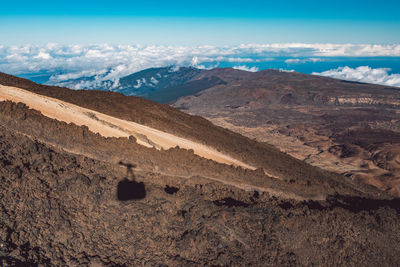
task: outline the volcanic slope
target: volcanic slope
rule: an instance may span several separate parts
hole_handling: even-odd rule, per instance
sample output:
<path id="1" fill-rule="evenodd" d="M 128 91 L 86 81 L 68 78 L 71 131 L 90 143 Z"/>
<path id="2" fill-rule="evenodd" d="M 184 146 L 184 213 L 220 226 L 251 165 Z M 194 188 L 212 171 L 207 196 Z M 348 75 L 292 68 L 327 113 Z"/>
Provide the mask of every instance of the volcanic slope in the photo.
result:
<path id="1" fill-rule="evenodd" d="M 31 93 L 14 87 L 2 86 L 2 98 L 22 102 L 45 113 L 49 117 L 58 119 L 67 123 L 74 122 L 78 125 L 85 125 L 90 131 L 103 133 L 105 137 L 132 136 L 139 144 L 159 148 L 163 146 L 167 148 L 177 145 L 182 145 L 198 154 L 218 161 L 244 167 L 227 176 L 222 173 L 217 175 L 214 170 L 202 170 L 196 174 L 224 180 L 228 177 L 237 176 L 234 183 L 243 187 L 261 187 L 276 195 L 299 199 L 323 199 L 332 194 L 339 192 L 345 194 L 370 190 L 350 181 L 345 181 L 344 177 L 320 170 L 284 154 L 270 146 L 265 146 L 223 129 L 216 127 L 201 118 L 195 117 L 194 123 L 190 121 L 191 116 L 175 110 L 169 107 L 151 102 L 146 103 L 153 105 L 152 110 L 142 109 L 146 119 L 146 112 L 153 112 L 158 108 L 168 109 L 164 114 L 152 116 L 160 120 L 165 119 L 161 116 L 166 116 L 168 120 L 176 120 L 171 110 L 185 118 L 187 123 L 184 128 L 192 129 L 188 134 L 173 125 L 168 125 L 170 129 L 175 129 L 173 135 L 139 124 L 120 119 L 92 110 L 79 108 L 78 106 L 40 95 Z M 99 155 L 107 155 L 116 162 L 118 157 L 122 158 L 126 155 L 125 159 L 129 161 L 138 161 L 137 157 L 132 158 L 127 149 L 123 150 L 105 145 L 103 153 L 95 153 L 96 149 L 100 149 L 101 145 L 88 145 L 84 142 L 80 145 L 74 141 L 67 141 L 63 139 L 64 135 L 59 136 L 47 133 L 45 129 L 38 131 L 42 126 L 34 120 L 23 129 L 23 124 L 4 119 L 16 129 L 31 136 L 36 131 L 35 137 L 68 150 L 91 155 L 97 159 L 104 159 Z M 103 95 L 94 106 L 100 105 L 114 96 L 119 97 L 115 104 L 108 102 L 104 103 L 111 109 L 103 108 L 104 112 L 112 113 L 117 110 L 116 106 L 124 104 L 124 100 L 137 100 L 127 103 L 131 107 L 135 107 L 138 115 L 141 108 L 134 104 L 144 99 L 128 97 L 114 93 L 94 91 L 75 91 L 64 88 L 53 87 L 51 93 L 59 91 L 75 95 L 80 100 L 85 100 L 81 93 L 87 94 L 86 100 L 91 99 L 87 96 L 99 94 Z M 188 165 L 175 162 L 167 169 L 178 175 L 193 175 L 193 169 L 182 171 Z M 199 122 L 206 122 L 207 129 L 202 128 L 195 123 Z M 199 133 L 204 133 L 203 140 L 195 140 Z M 301 188 L 308 187 L 308 191 L 296 190 L 295 185 Z M 171 160 L 162 160 L 158 167 L 165 164 Z M 294 184 L 286 189 L 282 189 L 287 183 Z M 187 139 L 178 135 L 189 136 Z M 222 141 L 222 146 L 215 141 Z M 47 87 L 39 86 L 39 88 L 49 89 Z M 139 116 L 138 120 L 143 121 Z"/>
<path id="2" fill-rule="evenodd" d="M 1 75 L 7 78 L 0 90 L 1 97 L 26 103 L 7 101 L 0 102 L 0 209 L 0 260 L 3 265 L 21 265 L 80 266 L 84 265 L 117 266 L 157 265 L 178 266 L 251 266 L 356 264 L 365 263 L 372 266 L 382 265 L 395 265 L 400 259 L 399 200 L 375 189 L 305 164 L 267 146 L 258 143 L 213 125 L 203 119 L 184 114 L 171 108 L 137 98 L 125 97 L 118 94 L 101 92 L 73 91 L 63 88 L 38 86 L 11 76 Z M 238 142 L 250 147 L 235 146 L 239 151 L 223 146 L 224 155 L 243 156 L 234 158 L 256 167 L 279 173 L 279 179 L 270 177 L 262 170 L 224 164 L 196 155 L 193 150 L 179 148 L 159 149 L 141 144 L 135 136 L 123 137 L 104 136 L 91 131 L 90 127 L 56 119 L 28 107 L 38 97 L 45 108 L 51 100 L 59 111 L 66 112 L 87 111 L 88 107 L 84 109 L 71 105 L 69 101 L 29 94 L 14 84 L 24 85 L 25 90 L 57 95 L 83 103 L 90 98 L 81 96 L 98 96 L 97 108 L 106 106 L 111 97 L 119 99 L 109 111 L 118 114 L 118 108 L 143 102 L 154 109 L 148 110 L 136 105 L 137 119 L 171 131 L 175 131 L 197 143 L 202 140 L 205 145 L 213 147 L 208 139 L 195 139 L 202 127 L 207 127 L 209 133 L 224 134 L 226 142 Z M 167 118 L 171 121 L 185 120 L 189 130 L 179 132 L 180 128 L 166 123 L 167 119 L 162 117 L 163 111 L 170 116 L 177 114 L 181 116 Z M 252 153 L 265 158 L 276 157 L 278 163 L 262 166 L 263 160 L 256 161 Z M 99 110 L 91 109 L 89 118 L 108 118 Z M 272 166 L 287 167 L 286 171 L 278 172 Z M 129 111 L 122 111 L 118 118 L 129 115 Z M 16 92 L 23 93 L 16 99 Z M 198 127 L 195 122 L 204 122 Z"/>
<path id="3" fill-rule="evenodd" d="M 257 142 L 223 128 L 217 127 L 207 120 L 197 116 L 191 116 L 167 105 L 160 104 L 137 97 L 131 96 L 127 97 L 119 93 L 89 90 L 72 90 L 64 88 L 40 85 L 14 76 L 0 73 L 0 84 L 27 90 L 34 93 L 50 97 L 111 116 L 120 119 L 137 123 L 205 145 L 233 158 L 256 168 L 261 168 L 270 176 L 277 177 L 285 181 L 301 185 L 312 184 L 325 184 L 326 188 L 338 186 L 345 183 L 347 188 L 352 181 L 341 176 L 321 170 L 289 156 L 270 145 Z M 326 181 L 321 181 L 321 177 L 326 177 Z M 359 188 L 357 183 L 354 187 Z"/>
<path id="4" fill-rule="evenodd" d="M 400 110 L 400 88 L 351 82 L 305 74 L 268 70 L 253 73 L 230 69 L 214 69 L 201 74 L 198 78 L 215 76 L 226 82 L 193 95 L 180 98 L 171 105 L 190 114 L 205 117 L 215 124 L 263 142 L 271 144 L 283 151 L 301 160 L 324 169 L 336 172 L 400 196 Z"/>
<path id="5" fill-rule="evenodd" d="M 185 149 L 191 149 L 198 155 L 221 163 L 232 164 L 254 170 L 255 168 L 232 158 L 204 145 L 157 130 L 140 124 L 123 120 L 94 111 L 77 106 L 66 102 L 36 94 L 22 89 L 0 85 L 0 101 L 9 100 L 17 103 L 22 102 L 31 108 L 39 111 L 44 115 L 48 117 L 69 123 L 73 123 L 80 126 L 84 125 L 88 127 L 90 131 L 101 134 L 106 137 L 125 137 L 134 136 L 139 144 L 149 147 L 155 147 L 159 149 L 168 149 L 172 147 L 178 146 Z"/>

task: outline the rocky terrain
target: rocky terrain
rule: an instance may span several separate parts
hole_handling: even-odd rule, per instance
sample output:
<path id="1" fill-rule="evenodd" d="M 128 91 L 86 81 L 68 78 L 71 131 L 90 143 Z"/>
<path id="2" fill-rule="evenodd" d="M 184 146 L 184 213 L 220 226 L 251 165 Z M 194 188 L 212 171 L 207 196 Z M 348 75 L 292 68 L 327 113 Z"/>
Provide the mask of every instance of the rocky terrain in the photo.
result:
<path id="1" fill-rule="evenodd" d="M 268 143 L 297 158 L 311 164 L 375 186 L 396 196 L 400 196 L 400 149 L 398 137 L 400 133 L 400 92 L 398 88 L 351 82 L 310 75 L 269 70 L 253 73 L 229 69 L 217 69 L 202 73 L 200 77 L 215 76 L 226 82 L 189 96 L 182 97 L 174 102 L 173 106 L 190 114 L 198 115 L 207 118 L 215 124 L 239 133 L 259 141 Z"/>
<path id="2" fill-rule="evenodd" d="M 20 100 L 28 104 L 7 101 L 0 102 L 0 262 L 5 266 L 26 265 L 77 266 L 206 266 L 351 265 L 365 263 L 371 266 L 394 266 L 399 262 L 400 218 L 399 200 L 373 187 L 359 183 L 353 179 L 319 169 L 279 151 L 268 144 L 263 144 L 216 126 L 204 119 L 186 114 L 170 107 L 135 97 L 127 97 L 116 93 L 95 91 L 74 91 L 64 88 L 42 86 L 8 75 L 0 74 L 0 96 L 6 97 L 3 88 L 11 86 L 21 88 L 51 101 L 63 101 L 118 119 L 134 122 L 209 146 L 225 154 L 254 166 L 255 170 L 221 163 L 199 156 L 192 151 L 177 147 L 166 149 L 141 145 L 135 136 L 121 137 L 103 136 L 90 130 L 88 126 L 80 125 L 46 116 L 37 110 L 29 108 L 30 100 Z"/>
<path id="3" fill-rule="evenodd" d="M 372 185 L 398 196 L 400 192 L 399 144 L 391 139 L 399 132 L 399 111 L 400 101 L 398 88 L 352 82 L 302 74 L 270 70 L 253 73 L 227 68 L 223 69 L 203 70 L 187 67 L 164 67 L 147 69 L 121 78 L 118 86 L 111 88 L 105 84 L 98 89 L 117 91 L 127 95 L 137 95 L 161 103 L 168 103 L 190 114 L 203 116 L 215 124 L 239 133 L 259 141 L 271 144 L 299 159 L 328 170 L 333 171 Z M 344 139 L 348 131 L 364 137 L 362 146 L 355 138 Z M 372 136 L 369 140 L 364 140 L 368 136 Z"/>

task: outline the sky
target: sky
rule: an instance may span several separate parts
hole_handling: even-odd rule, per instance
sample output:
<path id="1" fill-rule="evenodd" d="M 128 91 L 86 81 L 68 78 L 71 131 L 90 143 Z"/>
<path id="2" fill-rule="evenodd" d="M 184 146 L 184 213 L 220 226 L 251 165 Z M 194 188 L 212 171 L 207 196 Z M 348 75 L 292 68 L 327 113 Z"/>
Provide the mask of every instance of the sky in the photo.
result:
<path id="1" fill-rule="evenodd" d="M 72 84 L 74 88 L 91 88 L 109 83 L 116 87 L 121 77 L 150 67 L 179 66 L 191 66 L 199 68 L 228 67 L 251 71 L 273 68 L 285 71 L 295 71 L 357 81 L 400 86 L 400 0 L 395 0 L 328 0 L 273 0 L 204 0 L 200 1 L 176 0 L 165 1 L 107 0 L 35 0 L 24 0 L 12 1 L 0 0 L 0 71 L 32 79 L 38 82 L 61 85 L 72 79 L 81 80 Z"/>
<path id="2" fill-rule="evenodd" d="M 110 44 L 175 45 L 237 45 L 245 43 L 285 43 L 290 42 L 313 43 L 350 43 L 387 44 L 400 43 L 400 1 L 343 0 L 327 1 L 323 0 L 285 1 L 252 0 L 186 1 L 179 0 L 169 1 L 131 1 L 113 0 L 79 1 L 75 0 L 63 1 L 20 0 L 16 1 L 2 1 L 0 12 L 0 33 L 2 45 L 41 44 L 53 43 L 68 44 L 83 44 L 106 43 Z"/>

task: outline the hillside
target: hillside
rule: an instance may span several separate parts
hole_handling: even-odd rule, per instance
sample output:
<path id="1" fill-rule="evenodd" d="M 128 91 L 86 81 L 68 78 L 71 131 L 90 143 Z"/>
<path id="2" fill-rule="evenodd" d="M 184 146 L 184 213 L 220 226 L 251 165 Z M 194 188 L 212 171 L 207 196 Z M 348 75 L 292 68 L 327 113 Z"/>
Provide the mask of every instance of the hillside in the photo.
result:
<path id="1" fill-rule="evenodd" d="M 399 88 L 343 81 L 334 79 L 297 73 L 284 72 L 269 70 L 253 73 L 227 69 L 214 69 L 201 75 L 214 76 L 228 82 L 199 92 L 195 95 L 182 97 L 174 102 L 173 106 L 191 114 L 205 117 L 215 124 L 263 142 L 271 144 L 299 159 L 318 167 L 345 175 L 400 196 L 400 166 L 398 162 L 400 155 L 400 144 L 398 138 L 400 131 L 400 92 Z"/>
<path id="2" fill-rule="evenodd" d="M 140 95 L 160 103 L 168 103 L 192 115 L 199 115 L 212 121 L 213 123 L 261 142 L 271 144 L 298 159 L 327 170 L 336 172 L 351 178 L 375 186 L 396 196 L 400 196 L 400 144 L 396 141 L 400 131 L 398 110 L 400 105 L 400 88 L 346 81 L 298 73 L 268 70 L 253 73 L 229 68 L 218 68 L 210 70 L 201 70 L 193 68 L 179 68 L 167 67 L 147 69 L 122 78 L 118 87 L 112 89 L 128 95 Z"/>
<path id="3" fill-rule="evenodd" d="M 64 265 L 73 266 L 91 265 L 110 266 L 164 265 L 171 266 L 231 266 L 324 265 L 330 264 L 349 265 L 365 262 L 371 265 L 394 265 L 399 261 L 400 221 L 399 200 L 372 187 L 361 184 L 336 174 L 321 170 L 289 156 L 268 145 L 259 143 L 214 125 L 204 119 L 183 113 L 171 107 L 135 97 L 129 97 L 116 93 L 96 91 L 75 91 L 64 88 L 41 86 L 13 76 L 0 74 L 0 99 L 5 101 L 0 102 L 0 176 L 2 180 L 0 190 L 0 260 L 3 265 L 36 264 L 56 266 Z M 228 156 L 249 165 L 226 162 L 201 154 L 198 149 L 206 147 L 219 155 Z M 189 150 L 174 146 L 186 143 Z M 166 145 L 165 138 L 172 138 L 173 144 Z M 155 132 L 160 139 L 152 137 Z"/>
<path id="4" fill-rule="evenodd" d="M 312 167 L 281 152 L 274 147 L 267 144 L 262 144 L 220 127 L 216 127 L 207 120 L 197 116 L 192 116 L 166 105 L 162 105 L 142 98 L 130 96 L 128 97 L 118 93 L 101 91 L 75 90 L 64 88 L 45 86 L 33 83 L 29 81 L 4 74 L 0 74 L 0 84 L 21 88 L 42 95 L 57 99 L 121 119 L 138 123 L 210 146 L 222 152 L 257 168 L 263 168 L 272 175 L 288 181 L 292 180 L 305 184 L 307 180 L 319 182 L 319 176 L 331 176 L 333 175 Z M 344 178 L 338 175 L 331 178 L 340 183 Z"/>
<path id="5" fill-rule="evenodd" d="M 175 68 L 171 67 L 167 67 L 163 68 L 152 68 L 148 69 L 123 77 L 119 81 L 118 86 L 114 90 L 127 95 L 147 96 L 149 93 L 167 88 L 183 84 L 191 80 L 203 71 L 198 69 L 190 67 Z"/>

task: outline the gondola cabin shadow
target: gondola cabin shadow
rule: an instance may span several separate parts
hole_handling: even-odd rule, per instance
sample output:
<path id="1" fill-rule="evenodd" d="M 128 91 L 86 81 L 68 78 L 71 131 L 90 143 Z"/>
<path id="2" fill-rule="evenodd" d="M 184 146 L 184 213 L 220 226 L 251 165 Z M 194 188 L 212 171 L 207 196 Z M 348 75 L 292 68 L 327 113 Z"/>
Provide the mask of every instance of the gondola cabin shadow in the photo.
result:
<path id="1" fill-rule="evenodd" d="M 119 201 L 125 201 L 143 199 L 146 197 L 146 191 L 145 186 L 143 182 L 136 182 L 135 180 L 135 176 L 133 172 L 133 170 L 136 166 L 135 164 L 125 163 L 121 162 L 120 160 L 119 164 L 126 167 L 127 169 L 127 173 L 125 178 L 118 183 L 117 192 L 117 197 Z"/>

